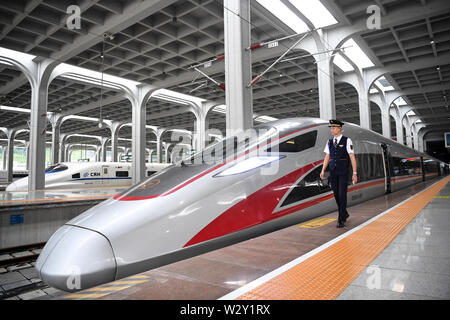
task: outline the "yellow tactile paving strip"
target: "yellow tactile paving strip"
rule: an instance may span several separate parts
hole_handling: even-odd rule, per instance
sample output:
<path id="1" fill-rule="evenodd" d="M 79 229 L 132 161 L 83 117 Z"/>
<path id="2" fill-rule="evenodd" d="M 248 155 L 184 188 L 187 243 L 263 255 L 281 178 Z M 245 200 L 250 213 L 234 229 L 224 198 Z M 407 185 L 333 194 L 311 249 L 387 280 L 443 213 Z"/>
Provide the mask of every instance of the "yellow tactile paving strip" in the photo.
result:
<path id="1" fill-rule="evenodd" d="M 318 219 L 314 219 L 302 224 L 301 224 L 297 226 L 303 228 L 314 229 L 320 227 L 332 222 L 336 221 L 338 219 L 332 218 L 316 218 Z"/>
<path id="2" fill-rule="evenodd" d="M 428 189 L 420 193 L 369 224 L 281 274 L 273 278 L 250 291 L 237 298 L 241 300 L 300 300 L 304 299 L 313 300 L 329 300 L 334 299 L 366 268 L 437 194 L 449 181 L 450 177 L 446 177 Z"/>
<path id="3" fill-rule="evenodd" d="M 150 280 L 150 277 L 145 275 L 136 275 L 128 278 L 112 282 L 105 285 L 84 290 L 80 292 L 64 296 L 63 299 L 95 299 L 103 297 L 115 292 L 117 292 L 128 288 L 134 285 L 144 283 Z"/>

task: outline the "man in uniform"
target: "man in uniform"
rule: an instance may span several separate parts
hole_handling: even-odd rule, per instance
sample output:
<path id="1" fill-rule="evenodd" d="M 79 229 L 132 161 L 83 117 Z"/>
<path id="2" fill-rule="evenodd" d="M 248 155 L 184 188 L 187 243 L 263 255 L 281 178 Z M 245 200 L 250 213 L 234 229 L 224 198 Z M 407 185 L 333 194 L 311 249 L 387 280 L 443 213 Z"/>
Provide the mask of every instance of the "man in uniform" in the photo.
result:
<path id="1" fill-rule="evenodd" d="M 344 224 L 349 216 L 346 208 L 347 206 L 347 188 L 349 164 L 350 160 L 353 168 L 352 179 L 353 184 L 357 184 L 357 167 L 352 140 L 348 137 L 342 136 L 341 131 L 344 123 L 338 120 L 329 120 L 329 125 L 333 138 L 328 141 L 325 147 L 324 151 L 326 154 L 320 176 L 321 179 L 324 179 L 324 173 L 329 163 L 330 165 L 330 182 L 339 211 L 337 227 L 340 228 L 344 227 Z"/>

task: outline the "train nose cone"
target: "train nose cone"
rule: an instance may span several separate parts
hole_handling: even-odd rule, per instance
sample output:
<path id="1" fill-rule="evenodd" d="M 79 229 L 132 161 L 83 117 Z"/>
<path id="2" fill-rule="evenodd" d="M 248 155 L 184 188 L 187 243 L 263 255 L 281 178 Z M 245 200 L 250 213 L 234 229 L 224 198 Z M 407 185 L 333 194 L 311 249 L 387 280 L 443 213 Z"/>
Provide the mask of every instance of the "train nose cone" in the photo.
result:
<path id="1" fill-rule="evenodd" d="M 12 191 L 16 191 L 18 190 L 17 185 L 17 184 L 18 183 L 14 182 L 10 184 L 6 187 L 5 191 L 11 192 Z"/>
<path id="2" fill-rule="evenodd" d="M 62 290 L 71 292 L 95 286 L 115 280 L 116 270 L 116 264 L 114 254 L 107 238 L 97 232 L 73 226 L 69 226 L 65 225 L 54 234 L 47 243 L 40 255 L 36 263 L 35 267 L 42 281 L 48 285 Z"/>

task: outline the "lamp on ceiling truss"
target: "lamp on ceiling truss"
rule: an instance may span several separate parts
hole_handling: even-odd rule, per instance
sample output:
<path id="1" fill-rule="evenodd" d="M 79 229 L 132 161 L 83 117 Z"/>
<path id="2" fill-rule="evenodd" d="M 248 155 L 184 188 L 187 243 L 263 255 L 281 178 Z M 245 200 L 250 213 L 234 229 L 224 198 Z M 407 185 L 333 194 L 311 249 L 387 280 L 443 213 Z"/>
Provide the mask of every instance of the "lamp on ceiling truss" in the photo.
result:
<path id="1" fill-rule="evenodd" d="M 101 80 L 100 95 L 99 110 L 100 108 L 99 121 L 98 126 L 100 129 L 104 127 L 104 124 L 102 114 L 103 94 L 104 76 L 104 72 L 105 64 L 104 66 L 105 50 L 105 41 L 108 40 L 112 41 L 115 37 L 113 35 L 109 33 L 105 33 L 103 36 L 102 43 L 102 47 L 100 55 L 101 61 Z"/>
<path id="2" fill-rule="evenodd" d="M 104 72 L 104 65 L 105 45 L 105 40 L 107 35 L 105 32 L 102 42 L 102 47 L 100 55 L 101 61 L 101 78 L 100 97 L 99 108 L 100 110 L 98 126 L 100 129 L 103 128 L 104 123 L 103 122 L 102 113 L 103 93 Z"/>

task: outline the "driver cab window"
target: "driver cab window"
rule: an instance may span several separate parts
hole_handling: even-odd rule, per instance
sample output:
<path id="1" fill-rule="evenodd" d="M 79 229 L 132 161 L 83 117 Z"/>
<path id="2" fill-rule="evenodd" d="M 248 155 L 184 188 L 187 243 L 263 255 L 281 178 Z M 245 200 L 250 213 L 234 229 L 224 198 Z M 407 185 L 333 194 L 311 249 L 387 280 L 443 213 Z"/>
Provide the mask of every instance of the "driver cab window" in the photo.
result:
<path id="1" fill-rule="evenodd" d="M 66 165 L 62 164 L 54 164 L 56 165 L 52 165 L 46 168 L 45 171 L 46 173 L 50 173 L 62 171 L 67 170 L 68 168 Z"/>
<path id="2" fill-rule="evenodd" d="M 317 137 L 317 129 L 300 135 L 283 142 L 278 145 L 268 148 L 266 152 L 278 152 L 295 153 L 300 152 L 315 146 Z"/>

